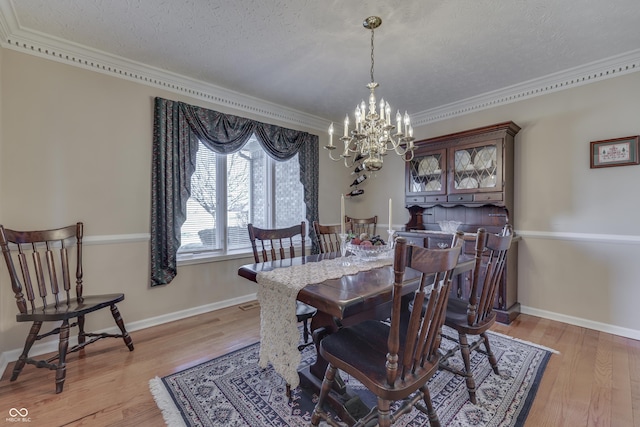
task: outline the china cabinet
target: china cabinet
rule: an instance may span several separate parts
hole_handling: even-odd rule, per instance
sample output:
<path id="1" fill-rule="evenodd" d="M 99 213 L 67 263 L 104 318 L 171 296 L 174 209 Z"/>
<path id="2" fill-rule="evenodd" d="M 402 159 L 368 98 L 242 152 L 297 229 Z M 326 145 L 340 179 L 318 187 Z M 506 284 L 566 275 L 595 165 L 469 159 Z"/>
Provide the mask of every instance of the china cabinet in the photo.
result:
<path id="1" fill-rule="evenodd" d="M 411 216 L 403 231 L 399 233 L 413 243 L 429 247 L 441 247 L 451 242 L 452 236 L 441 232 L 437 221 L 452 220 L 461 222 L 459 229 L 465 232 L 465 252 L 473 255 L 475 232 L 481 227 L 498 234 L 507 222 L 514 226 L 512 219 L 513 209 L 514 139 L 521 127 L 512 122 L 506 122 L 416 142 L 415 158 L 406 164 L 405 177 L 405 205 Z M 500 322 L 509 323 L 519 314 L 520 306 L 517 300 L 517 246 L 519 238 L 515 236 L 508 254 L 507 263 L 496 299 L 495 306 Z M 459 276 L 452 285 L 452 294 L 460 298 L 467 298 L 470 291 L 471 279 L 470 274 Z"/>

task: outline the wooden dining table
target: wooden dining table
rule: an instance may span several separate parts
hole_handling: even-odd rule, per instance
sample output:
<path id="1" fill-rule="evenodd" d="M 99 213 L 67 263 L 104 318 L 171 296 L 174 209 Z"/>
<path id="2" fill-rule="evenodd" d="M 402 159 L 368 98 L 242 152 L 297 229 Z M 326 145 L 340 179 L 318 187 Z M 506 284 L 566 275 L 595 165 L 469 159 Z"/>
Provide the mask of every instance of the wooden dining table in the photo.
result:
<path id="1" fill-rule="evenodd" d="M 318 352 L 320 341 L 326 336 L 345 326 L 351 325 L 367 319 L 377 319 L 384 320 L 390 316 L 394 274 L 392 264 L 341 277 L 307 285 L 298 292 L 297 299 L 316 308 L 318 313 L 312 318 L 311 329 L 314 342 Z M 351 425 L 361 416 L 369 410 L 339 379 L 335 384 L 334 390 L 329 397 L 329 403 L 344 422 Z M 276 269 L 317 262 L 340 257 L 340 253 L 326 253 L 260 263 L 246 264 L 239 268 L 237 275 L 258 283 L 258 274 Z M 298 371 L 301 387 L 317 392 L 320 387 L 328 364 L 317 351 L 316 362 Z M 420 273 L 407 267 L 402 288 L 403 295 L 409 295 L 418 288 Z M 472 270 L 474 265 L 474 258 L 462 255 L 453 273 L 455 275 Z"/>

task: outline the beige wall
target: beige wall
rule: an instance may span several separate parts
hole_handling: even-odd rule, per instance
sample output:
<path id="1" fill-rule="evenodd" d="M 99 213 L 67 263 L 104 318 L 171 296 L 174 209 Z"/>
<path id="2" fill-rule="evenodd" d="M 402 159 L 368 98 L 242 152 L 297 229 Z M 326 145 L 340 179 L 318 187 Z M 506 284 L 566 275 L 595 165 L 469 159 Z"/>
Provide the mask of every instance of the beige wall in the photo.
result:
<path id="1" fill-rule="evenodd" d="M 93 293 L 125 292 L 126 298 L 120 308 L 126 322 L 136 328 L 169 318 L 174 312 L 191 313 L 201 307 L 214 308 L 219 304 L 250 299 L 255 292 L 255 285 L 237 276 L 237 268 L 253 258 L 243 258 L 204 264 L 179 266 L 177 278 L 170 285 L 153 288 L 149 286 L 149 241 L 150 192 L 153 101 L 155 96 L 184 101 L 225 112 L 252 117 L 248 114 L 107 75 L 9 50 L 0 49 L 0 83 L 2 122 L 0 137 L 0 183 L 11 183 L 1 187 L 0 223 L 15 229 L 52 228 L 79 221 L 85 221 L 85 287 Z M 15 323 L 16 307 L 3 261 L 0 268 L 0 353 L 21 348 L 30 325 Z M 320 165 L 324 170 L 336 168 L 321 184 L 321 203 L 326 204 L 340 199 L 327 189 L 339 187 L 343 170 L 323 157 Z M 89 327 L 100 329 L 113 326 L 109 314 L 88 318 Z M 327 221 L 338 221 L 339 208 L 334 215 L 324 214 Z M 270 122 L 294 128 L 291 124 Z M 254 116 L 257 120 L 268 121 L 263 117 Z"/>
<path id="2" fill-rule="evenodd" d="M 247 258 L 178 267 L 178 276 L 170 285 L 150 289 L 148 243 L 150 199 L 150 176 L 153 97 L 159 96 L 249 117 L 252 115 L 88 70 L 0 48 L 0 196 L 0 223 L 16 228 L 53 227 L 81 220 L 86 223 L 86 284 L 94 292 L 126 292 L 126 299 L 120 307 L 127 324 L 139 327 L 220 304 L 250 299 L 256 287 L 235 274 L 238 266 L 251 260 Z M 516 139 L 516 210 L 513 223 L 524 238 L 520 244 L 519 275 L 519 300 L 530 312 L 629 335 L 640 334 L 637 311 L 632 304 L 639 299 L 639 229 L 634 213 L 640 202 L 633 189 L 640 176 L 640 166 L 589 170 L 589 141 L 640 134 L 640 73 L 636 73 L 431 124 L 415 130 L 419 139 L 510 120 L 523 127 Z M 394 223 L 398 228 L 409 218 L 403 206 L 404 163 L 394 155 L 388 155 L 383 169 L 366 183 L 364 197 L 347 201 L 346 212 L 355 216 L 378 214 L 384 231 L 388 220 L 387 200 L 394 199 Z M 353 178 L 342 165 L 328 160 L 326 150 L 320 149 L 320 220 L 325 223 L 339 222 L 339 199 Z M 28 326 L 15 324 L 15 305 L 3 264 L 0 269 L 0 353 L 21 348 Z M 89 320 L 91 327 L 102 328 L 112 326 L 108 315 Z M 302 128 L 320 136 L 320 146 L 326 144 L 325 133 Z M 628 243 L 622 237 L 633 236 Z"/>

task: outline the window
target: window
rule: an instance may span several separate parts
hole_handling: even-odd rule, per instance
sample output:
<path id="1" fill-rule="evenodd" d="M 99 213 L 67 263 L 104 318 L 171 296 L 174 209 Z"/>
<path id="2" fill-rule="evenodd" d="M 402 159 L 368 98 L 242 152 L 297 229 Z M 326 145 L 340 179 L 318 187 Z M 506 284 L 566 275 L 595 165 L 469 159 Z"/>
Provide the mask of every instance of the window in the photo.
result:
<path id="1" fill-rule="evenodd" d="M 252 223 L 259 228 L 280 228 L 295 225 L 305 220 L 304 188 L 300 181 L 299 163 L 297 155 L 285 162 L 276 161 L 268 156 L 253 136 L 241 150 L 231 155 L 223 155 L 215 153 L 200 143 L 197 155 L 196 169 L 191 180 L 191 195 L 187 203 L 187 218 L 181 229 L 181 246 L 178 254 L 198 253 L 215 255 L 238 251 L 244 251 L 251 248 L 246 225 Z"/>

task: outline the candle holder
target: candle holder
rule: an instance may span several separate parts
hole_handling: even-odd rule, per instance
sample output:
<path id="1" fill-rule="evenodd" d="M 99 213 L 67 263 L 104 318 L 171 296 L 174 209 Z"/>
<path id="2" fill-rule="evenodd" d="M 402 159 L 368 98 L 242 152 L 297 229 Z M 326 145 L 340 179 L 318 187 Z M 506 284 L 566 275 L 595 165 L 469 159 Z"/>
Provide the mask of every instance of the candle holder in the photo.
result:
<path id="1" fill-rule="evenodd" d="M 387 246 L 391 249 L 393 249 L 395 246 L 395 230 L 390 229 L 386 231 L 388 232 L 388 237 Z"/>
<path id="2" fill-rule="evenodd" d="M 351 264 L 350 263 L 347 259 L 346 255 L 347 249 L 347 239 L 349 235 L 347 234 L 339 234 L 340 240 L 340 249 L 342 261 L 342 265 L 344 266 L 348 266 Z"/>

